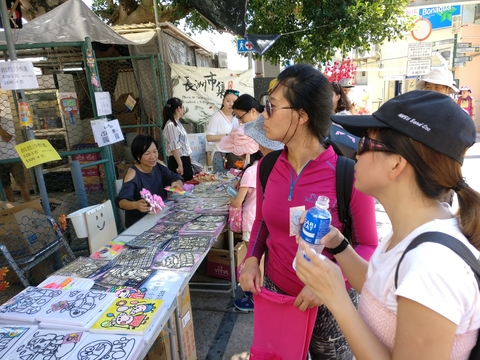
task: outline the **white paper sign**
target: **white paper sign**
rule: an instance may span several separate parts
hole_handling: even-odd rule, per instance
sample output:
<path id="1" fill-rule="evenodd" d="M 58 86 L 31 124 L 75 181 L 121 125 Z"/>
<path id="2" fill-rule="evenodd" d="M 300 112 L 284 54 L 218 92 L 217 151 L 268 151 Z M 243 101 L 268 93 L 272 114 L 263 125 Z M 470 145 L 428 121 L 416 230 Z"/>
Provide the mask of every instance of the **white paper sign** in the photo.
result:
<path id="1" fill-rule="evenodd" d="M 97 112 L 98 116 L 103 116 L 112 114 L 111 97 L 109 92 L 95 92 L 95 100 L 97 108 Z"/>
<path id="2" fill-rule="evenodd" d="M 39 87 L 33 66 L 33 63 L 30 61 L 8 61 L 0 63 L 0 72 L 1 80 L 0 85 L 3 90 L 35 89 Z"/>
<path id="3" fill-rule="evenodd" d="M 188 138 L 189 144 L 192 150 L 192 154 L 191 155 L 192 159 L 204 166 L 206 166 L 206 137 L 204 133 L 190 133 L 192 134 L 187 134 Z"/>
<path id="4" fill-rule="evenodd" d="M 105 120 L 92 120 L 91 125 L 95 140 L 99 147 L 101 147 L 115 143 L 124 140 L 123 134 L 120 128 L 119 123 L 117 119 L 109 121 Z"/>

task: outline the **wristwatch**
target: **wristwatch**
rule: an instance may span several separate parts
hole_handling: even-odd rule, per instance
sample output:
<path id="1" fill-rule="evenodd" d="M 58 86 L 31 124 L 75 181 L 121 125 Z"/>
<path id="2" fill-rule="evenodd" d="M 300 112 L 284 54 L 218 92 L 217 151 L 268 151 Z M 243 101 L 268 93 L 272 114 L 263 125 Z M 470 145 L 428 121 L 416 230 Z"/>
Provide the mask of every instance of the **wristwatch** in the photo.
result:
<path id="1" fill-rule="evenodd" d="M 345 236 L 342 241 L 337 247 L 333 248 L 325 248 L 325 249 L 329 254 L 336 255 L 342 252 L 348 247 L 349 243 L 346 239 Z"/>

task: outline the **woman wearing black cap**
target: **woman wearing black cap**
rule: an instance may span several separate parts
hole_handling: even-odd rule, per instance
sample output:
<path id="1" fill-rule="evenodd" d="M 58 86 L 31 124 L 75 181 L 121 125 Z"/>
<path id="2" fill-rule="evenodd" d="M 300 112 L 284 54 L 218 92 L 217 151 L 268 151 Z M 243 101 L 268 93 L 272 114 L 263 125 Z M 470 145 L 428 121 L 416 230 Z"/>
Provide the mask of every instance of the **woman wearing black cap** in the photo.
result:
<path id="1" fill-rule="evenodd" d="M 335 250 L 338 266 L 329 260 L 316 256 L 299 240 L 312 263 L 297 255 L 297 274 L 327 306 L 334 315 L 354 354 L 357 359 L 470 359 L 480 359 L 472 351 L 477 339 L 480 322 L 480 298 L 479 285 L 472 270 L 462 258 L 446 246 L 431 241 L 448 234 L 447 244 L 464 248 L 465 253 L 478 263 L 480 244 L 480 194 L 468 186 L 462 175 L 461 168 L 466 150 L 475 143 L 476 133 L 470 117 L 447 96 L 434 92 L 412 91 L 388 101 L 374 115 L 358 117 L 332 116 L 333 120 L 358 136 L 363 136 L 358 146 L 355 188 L 376 198 L 382 203 L 392 223 L 392 232 L 381 242 L 368 263 L 359 257 L 334 227 L 322 240 L 326 247 Z M 459 200 L 459 212 L 453 215 L 449 206 L 438 201 L 450 188 L 456 192 Z M 357 312 L 345 290 L 343 274 L 361 295 Z M 427 233 L 429 240 L 406 252 L 409 245 L 420 235 Z"/>

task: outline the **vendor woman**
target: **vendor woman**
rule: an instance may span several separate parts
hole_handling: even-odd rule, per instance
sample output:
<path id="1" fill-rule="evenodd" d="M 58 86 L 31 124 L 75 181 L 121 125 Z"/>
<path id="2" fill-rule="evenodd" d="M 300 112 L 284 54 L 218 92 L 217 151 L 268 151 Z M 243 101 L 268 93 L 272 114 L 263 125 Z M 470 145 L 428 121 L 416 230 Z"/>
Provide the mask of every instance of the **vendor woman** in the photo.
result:
<path id="1" fill-rule="evenodd" d="M 132 141 L 131 148 L 131 153 L 135 160 L 135 165 L 128 169 L 121 189 L 116 199 L 116 203 L 118 207 L 125 210 L 125 225 L 127 228 L 139 220 L 150 211 L 150 205 L 140 195 L 140 191 L 145 188 L 153 194 L 161 196 L 163 200 L 167 200 L 167 193 L 164 187 L 169 186 L 181 189 L 183 182 L 183 178 L 178 174 L 173 172 L 159 162 L 158 157 L 158 145 L 156 141 L 152 136 L 146 135 L 139 135 Z"/>

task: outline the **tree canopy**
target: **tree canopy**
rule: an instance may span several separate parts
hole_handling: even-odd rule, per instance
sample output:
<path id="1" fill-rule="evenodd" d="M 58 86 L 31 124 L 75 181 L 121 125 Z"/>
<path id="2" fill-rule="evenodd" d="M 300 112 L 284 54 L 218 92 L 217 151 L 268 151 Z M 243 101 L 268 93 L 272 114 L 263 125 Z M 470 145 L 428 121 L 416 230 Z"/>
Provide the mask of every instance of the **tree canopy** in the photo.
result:
<path id="1" fill-rule="evenodd" d="M 318 63 L 330 60 L 337 50 L 345 52 L 355 48 L 369 49 L 371 44 L 376 44 L 402 37 L 412 27 L 412 21 L 406 16 L 404 10 L 411 0 L 337 0 L 249 0 L 247 6 L 246 24 L 248 34 L 282 34 L 277 41 L 263 56 L 275 63 L 284 59 L 291 59 L 297 62 Z M 108 24 L 113 25 L 154 22 L 153 0 L 93 0 L 92 10 Z M 213 31 L 212 27 L 194 8 L 188 0 L 159 0 L 159 21 L 169 21 L 177 24 L 181 19 L 185 19 L 187 25 L 192 32 L 204 30 Z M 25 18 L 31 19 L 48 11 L 67 0 L 22 0 Z"/>

